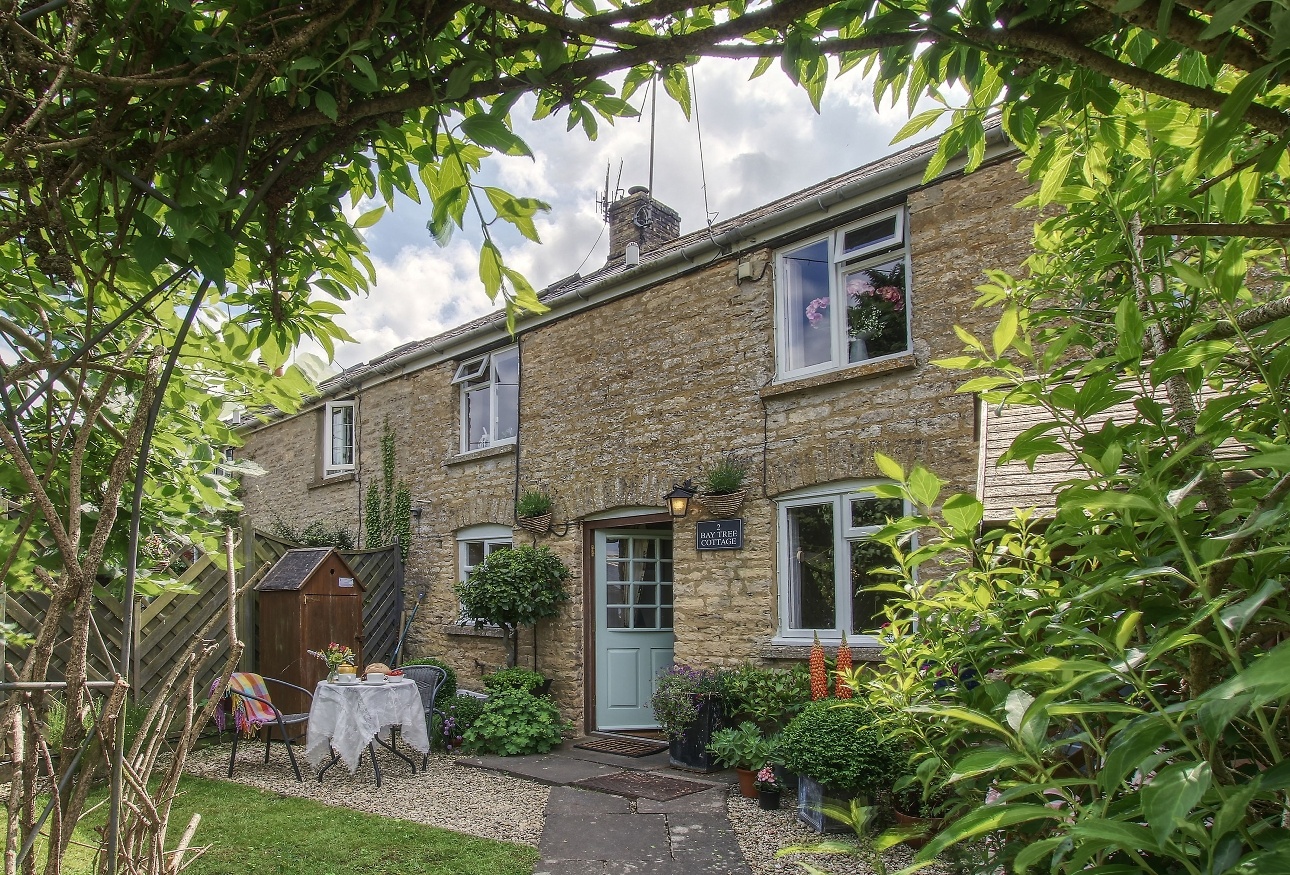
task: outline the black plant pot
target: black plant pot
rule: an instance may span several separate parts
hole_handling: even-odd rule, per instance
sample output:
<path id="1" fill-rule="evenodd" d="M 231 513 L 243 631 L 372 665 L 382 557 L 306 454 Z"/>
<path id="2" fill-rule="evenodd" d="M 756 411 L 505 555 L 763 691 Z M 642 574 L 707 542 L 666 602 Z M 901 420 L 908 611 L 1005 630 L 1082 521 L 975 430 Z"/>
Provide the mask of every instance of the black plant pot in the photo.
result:
<path id="1" fill-rule="evenodd" d="M 780 808 L 781 802 L 782 791 L 778 789 L 774 790 L 758 789 L 758 803 L 760 808 L 764 810 L 776 810 Z"/>
<path id="2" fill-rule="evenodd" d="M 680 739 L 669 738 L 669 758 L 671 766 L 684 770 L 705 773 L 714 771 L 718 768 L 714 756 L 706 749 L 711 742 L 713 733 L 722 727 L 723 714 L 719 699 L 705 697 L 698 704 L 698 718 L 685 728 Z"/>

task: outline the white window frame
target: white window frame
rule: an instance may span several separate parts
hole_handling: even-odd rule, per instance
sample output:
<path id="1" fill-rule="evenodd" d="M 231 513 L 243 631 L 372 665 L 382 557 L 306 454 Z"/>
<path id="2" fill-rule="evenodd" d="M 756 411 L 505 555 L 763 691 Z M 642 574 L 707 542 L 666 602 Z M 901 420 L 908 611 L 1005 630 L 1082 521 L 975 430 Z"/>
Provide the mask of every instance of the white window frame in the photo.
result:
<path id="1" fill-rule="evenodd" d="M 322 446 L 322 475 L 324 479 L 355 471 L 357 467 L 357 421 L 355 400 L 327 402 L 324 409 L 324 416 Z M 332 424 L 334 411 L 345 408 L 349 409 L 351 435 L 350 456 L 350 463 L 334 464 L 332 456 Z"/>
<path id="2" fill-rule="evenodd" d="M 456 533 L 457 549 L 457 581 L 464 581 L 475 566 L 468 565 L 468 552 L 470 544 L 482 543 L 485 557 L 500 549 L 508 549 L 514 547 L 514 531 L 511 527 L 495 524 L 482 524 L 461 529 Z M 457 626 L 473 625 L 473 620 L 468 619 L 459 601 Z M 496 628 L 495 624 L 486 624 L 486 627 Z"/>
<path id="3" fill-rule="evenodd" d="M 463 362 L 457 368 L 451 384 L 459 386 L 459 413 L 460 453 L 476 452 L 491 447 L 515 444 L 519 436 L 513 435 L 499 439 L 492 438 L 497 426 L 498 398 L 496 376 L 496 358 L 511 353 L 516 353 L 518 366 L 518 345 L 512 345 Z M 469 414 L 468 397 L 472 391 L 480 390 L 487 384 L 489 394 L 489 434 L 484 445 L 471 449 L 471 437 L 468 432 Z M 488 373 L 487 383 L 479 380 L 480 376 L 486 369 Z M 518 422 L 518 391 L 516 417 Z"/>
<path id="4" fill-rule="evenodd" d="M 872 214 L 835 230 L 798 241 L 775 253 L 777 381 L 784 381 L 826 373 L 907 354 L 912 348 L 912 268 L 906 232 L 906 211 L 903 206 Z M 847 320 L 839 315 L 845 312 L 844 300 L 845 294 L 841 281 L 842 273 L 890 262 L 897 251 L 902 254 L 905 265 L 905 310 L 907 349 L 855 362 L 848 362 Z M 828 243 L 830 271 L 829 281 L 830 317 L 830 358 L 824 362 L 795 369 L 788 369 L 789 355 L 788 309 L 790 296 L 786 284 L 788 274 L 786 259 L 793 253 L 823 241 Z M 848 232 L 886 221 L 895 217 L 894 231 L 891 236 L 843 254 L 842 243 Z"/>
<path id="5" fill-rule="evenodd" d="M 795 491 L 777 501 L 777 576 L 779 617 L 777 633 L 771 644 L 796 646 L 811 643 L 817 633 L 822 643 L 840 643 L 842 630 L 846 630 L 849 643 L 861 646 L 879 646 L 881 642 L 873 635 L 852 633 L 851 573 L 849 543 L 864 538 L 878 530 L 880 526 L 850 527 L 850 501 L 857 499 L 874 499 L 873 488 L 889 481 L 867 480 L 824 485 Z M 831 501 L 833 505 L 834 584 L 837 626 L 830 629 L 801 629 L 788 627 L 792 612 L 792 570 L 788 539 L 789 535 L 788 511 L 792 508 L 825 504 Z M 908 515 L 912 509 L 906 501 L 902 510 Z"/>

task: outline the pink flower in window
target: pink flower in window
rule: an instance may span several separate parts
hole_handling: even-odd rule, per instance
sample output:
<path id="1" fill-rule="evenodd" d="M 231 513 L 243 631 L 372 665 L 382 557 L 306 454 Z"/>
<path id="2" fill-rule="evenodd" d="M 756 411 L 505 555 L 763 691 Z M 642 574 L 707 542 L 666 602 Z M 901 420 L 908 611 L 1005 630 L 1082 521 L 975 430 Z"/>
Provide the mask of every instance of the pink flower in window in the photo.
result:
<path id="1" fill-rule="evenodd" d="M 830 302 L 827 297 L 819 297 L 811 301 L 806 307 L 805 314 L 809 324 L 814 328 L 818 328 L 825 324 L 828 309 Z"/>

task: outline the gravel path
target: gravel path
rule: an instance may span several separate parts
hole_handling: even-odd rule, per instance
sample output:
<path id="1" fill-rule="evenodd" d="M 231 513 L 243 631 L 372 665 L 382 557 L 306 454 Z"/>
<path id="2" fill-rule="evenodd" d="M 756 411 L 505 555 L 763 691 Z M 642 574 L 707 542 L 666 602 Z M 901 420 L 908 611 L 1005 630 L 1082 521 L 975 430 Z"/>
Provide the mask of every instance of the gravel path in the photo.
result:
<path id="1" fill-rule="evenodd" d="M 806 862 L 832 875 L 882 875 L 868 862 L 871 855 L 854 835 L 833 834 L 826 836 L 819 835 L 798 821 L 793 803 L 786 798 L 780 810 L 770 811 L 760 809 L 756 800 L 741 796 L 737 788 L 733 788 L 727 802 L 727 812 L 743 853 L 755 875 L 775 875 L 804 872 L 794 861 Z M 778 858 L 775 853 L 784 846 L 817 844 L 825 840 L 846 845 L 852 849 L 851 854 L 798 854 Z M 884 851 L 882 857 L 888 872 L 897 872 L 912 863 L 913 852 L 902 845 Z M 950 868 L 934 865 L 922 871 L 936 875 L 948 875 Z"/>
<path id="2" fill-rule="evenodd" d="M 427 771 L 411 776 L 407 765 L 380 750 L 383 783 L 379 790 L 375 785 L 369 759 L 365 757 L 357 772 L 352 777 L 342 762 L 330 768 L 321 783 L 310 772 L 301 749 L 296 750 L 305 780 L 297 783 L 282 746 L 274 744 L 270 764 L 263 764 L 263 743 L 240 745 L 233 781 L 264 790 L 440 827 L 477 836 L 537 846 L 543 825 L 543 812 L 549 790 L 546 786 L 484 770 L 458 766 L 450 756 L 431 755 Z M 198 776 L 226 780 L 230 743 L 192 752 L 187 771 Z"/>

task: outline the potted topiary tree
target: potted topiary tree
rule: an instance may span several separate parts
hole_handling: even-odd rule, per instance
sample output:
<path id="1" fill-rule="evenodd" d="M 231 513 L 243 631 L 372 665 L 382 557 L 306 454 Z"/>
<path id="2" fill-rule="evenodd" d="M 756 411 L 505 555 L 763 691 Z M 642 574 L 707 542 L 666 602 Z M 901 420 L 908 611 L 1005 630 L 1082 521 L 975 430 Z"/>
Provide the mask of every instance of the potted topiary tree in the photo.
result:
<path id="1" fill-rule="evenodd" d="M 899 740 L 879 727 L 877 718 L 869 708 L 857 700 L 842 702 L 826 699 L 810 703 L 785 729 L 780 738 L 780 754 L 787 768 L 799 775 L 798 794 L 798 818 L 820 832 L 848 830 L 849 826 L 826 816 L 822 810 L 825 800 L 863 799 L 870 803 L 881 793 L 889 790 L 908 767 L 908 755 Z"/>
<path id="2" fill-rule="evenodd" d="M 553 502 L 549 495 L 538 489 L 528 489 L 521 495 L 516 504 L 516 517 L 518 525 L 525 530 L 537 535 L 543 535 L 551 529 Z"/>
<path id="3" fill-rule="evenodd" d="M 715 466 L 707 471 L 703 477 L 697 500 L 714 516 L 720 518 L 733 517 L 741 508 L 746 496 L 746 490 L 743 486 L 747 471 L 747 462 L 731 454 L 725 454 Z"/>
<path id="4" fill-rule="evenodd" d="M 547 547 L 523 546 L 517 548 L 500 550 L 490 553 L 455 589 L 465 612 L 478 628 L 490 623 L 500 626 L 511 645 L 510 665 L 514 666 L 518 658 L 518 627 L 536 624 L 539 619 L 556 616 L 561 604 L 568 599 L 566 583 L 572 576 L 566 565 Z"/>

